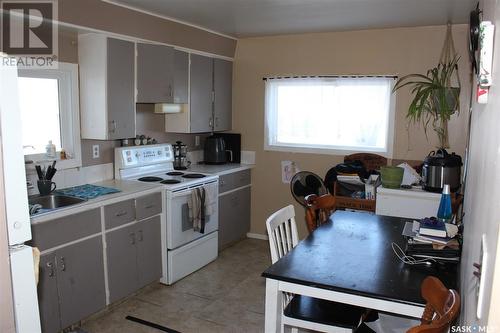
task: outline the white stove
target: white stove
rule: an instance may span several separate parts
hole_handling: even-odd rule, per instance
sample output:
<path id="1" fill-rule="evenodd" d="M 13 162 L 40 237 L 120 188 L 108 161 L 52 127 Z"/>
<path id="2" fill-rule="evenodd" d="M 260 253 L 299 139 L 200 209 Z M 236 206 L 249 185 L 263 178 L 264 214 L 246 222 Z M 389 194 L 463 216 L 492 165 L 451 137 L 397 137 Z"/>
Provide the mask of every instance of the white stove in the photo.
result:
<path id="1" fill-rule="evenodd" d="M 171 144 L 158 144 L 145 146 L 123 147 L 115 149 L 115 178 L 120 179 L 155 183 L 163 185 L 165 202 L 162 221 L 162 235 L 163 283 L 171 284 L 204 266 L 218 257 L 218 176 L 181 170 L 174 170 L 173 165 L 174 158 Z M 207 195 L 203 205 L 207 214 L 203 216 L 203 227 L 201 231 L 193 226 L 194 221 L 190 210 L 197 188 Z"/>

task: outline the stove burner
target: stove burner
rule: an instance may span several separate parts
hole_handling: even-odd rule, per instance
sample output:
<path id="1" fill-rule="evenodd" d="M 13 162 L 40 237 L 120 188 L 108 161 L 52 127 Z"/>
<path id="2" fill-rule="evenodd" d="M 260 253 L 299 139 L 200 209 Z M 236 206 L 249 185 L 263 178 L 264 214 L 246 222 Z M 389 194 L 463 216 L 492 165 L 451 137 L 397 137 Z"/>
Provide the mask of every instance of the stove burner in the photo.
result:
<path id="1" fill-rule="evenodd" d="M 166 173 L 166 175 L 173 176 L 179 176 L 184 175 L 184 172 L 177 171 L 174 171 Z"/>
<path id="2" fill-rule="evenodd" d="M 147 177 L 142 177 L 138 179 L 139 181 L 148 182 L 153 182 L 162 181 L 163 179 L 163 178 L 151 176 L 145 176 Z"/>
<path id="3" fill-rule="evenodd" d="M 177 184 L 181 182 L 180 180 L 172 179 L 167 179 L 160 182 L 163 184 Z"/>
<path id="4" fill-rule="evenodd" d="M 186 174 L 181 177 L 185 178 L 202 178 L 206 177 L 205 175 L 197 173 L 193 173 L 189 174 Z"/>

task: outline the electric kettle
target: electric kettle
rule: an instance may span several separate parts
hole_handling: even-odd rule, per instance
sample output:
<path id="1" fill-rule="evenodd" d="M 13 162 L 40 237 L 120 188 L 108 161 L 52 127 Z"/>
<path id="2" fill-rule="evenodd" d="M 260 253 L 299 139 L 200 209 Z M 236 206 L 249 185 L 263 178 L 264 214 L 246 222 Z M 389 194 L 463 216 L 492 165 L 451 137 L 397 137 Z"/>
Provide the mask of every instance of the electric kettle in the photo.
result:
<path id="1" fill-rule="evenodd" d="M 212 135 L 205 140 L 204 151 L 204 162 L 207 164 L 223 164 L 227 162 L 226 149 L 225 142 L 223 138 Z"/>

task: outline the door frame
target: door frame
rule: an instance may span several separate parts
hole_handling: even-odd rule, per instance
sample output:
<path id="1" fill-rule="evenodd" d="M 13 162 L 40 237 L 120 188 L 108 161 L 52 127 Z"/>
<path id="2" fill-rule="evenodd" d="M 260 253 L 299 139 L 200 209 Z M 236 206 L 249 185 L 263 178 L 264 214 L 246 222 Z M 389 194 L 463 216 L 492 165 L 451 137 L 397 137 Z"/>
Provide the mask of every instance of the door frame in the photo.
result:
<path id="1" fill-rule="evenodd" d="M 3 295 L 0 299 L 0 332 L 15 332 L 14 302 L 13 299 L 11 274 L 8 237 L 7 222 L 5 200 L 5 194 L 3 174 L 3 153 L 1 149 L 1 135 L 0 138 L 0 268 L 0 295 Z"/>

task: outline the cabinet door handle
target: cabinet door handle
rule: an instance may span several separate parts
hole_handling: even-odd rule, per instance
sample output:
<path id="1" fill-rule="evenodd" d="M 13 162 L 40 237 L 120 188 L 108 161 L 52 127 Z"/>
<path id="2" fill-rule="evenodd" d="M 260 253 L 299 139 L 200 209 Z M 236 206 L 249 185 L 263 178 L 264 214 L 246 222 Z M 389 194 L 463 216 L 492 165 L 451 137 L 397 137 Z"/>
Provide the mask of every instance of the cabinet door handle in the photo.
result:
<path id="1" fill-rule="evenodd" d="M 110 123 L 110 130 L 109 128 L 110 133 L 115 133 L 117 127 L 115 119 L 114 121 L 113 119 Z"/>
<path id="2" fill-rule="evenodd" d="M 211 117 L 209 120 L 209 127 L 212 128 L 213 126 L 213 120 Z"/>
<path id="3" fill-rule="evenodd" d="M 49 270 L 49 272 L 48 276 L 50 277 L 54 277 L 54 267 L 52 262 L 47 262 L 46 265 Z"/>
<path id="4" fill-rule="evenodd" d="M 135 233 L 131 233 L 129 234 L 130 240 L 130 242 L 133 246 L 136 242 Z"/>
<path id="5" fill-rule="evenodd" d="M 219 125 L 219 119 L 217 116 L 215 119 L 215 127 L 217 128 Z"/>
<path id="6" fill-rule="evenodd" d="M 63 257 L 60 258 L 61 267 L 61 271 L 66 271 L 66 269 L 65 258 Z"/>
<path id="7" fill-rule="evenodd" d="M 169 85 L 168 92 L 168 96 L 171 97 L 173 96 L 173 90 L 171 85 Z"/>
<path id="8" fill-rule="evenodd" d="M 154 207 L 154 204 L 150 204 L 144 207 L 146 209 L 150 209 Z"/>
<path id="9" fill-rule="evenodd" d="M 143 232 L 144 231 L 140 230 L 138 232 L 138 239 L 141 243 L 143 240 Z"/>
<path id="10" fill-rule="evenodd" d="M 219 183 L 220 186 L 224 186 L 225 185 L 225 181 L 224 180 L 220 180 Z"/>
<path id="11" fill-rule="evenodd" d="M 117 217 L 119 217 L 127 215 L 127 211 L 121 211 L 119 212 L 118 212 L 114 215 Z"/>

